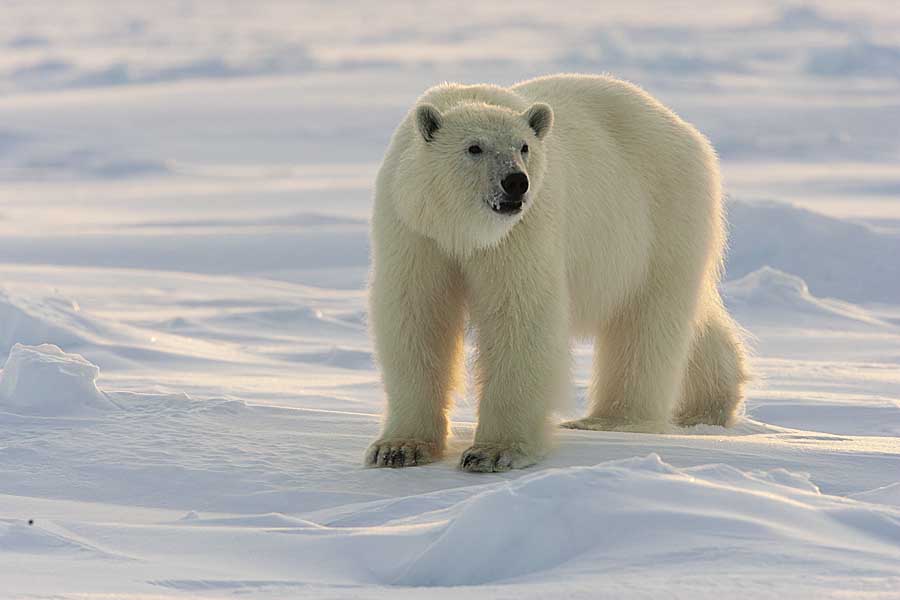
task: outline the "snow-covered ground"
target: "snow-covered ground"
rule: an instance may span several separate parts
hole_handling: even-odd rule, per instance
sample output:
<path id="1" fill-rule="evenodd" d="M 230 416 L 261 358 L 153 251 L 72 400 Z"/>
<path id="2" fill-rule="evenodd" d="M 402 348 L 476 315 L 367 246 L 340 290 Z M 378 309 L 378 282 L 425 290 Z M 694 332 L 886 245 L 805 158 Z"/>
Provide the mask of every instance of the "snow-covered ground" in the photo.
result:
<path id="1" fill-rule="evenodd" d="M 892 1 L 689 5 L 675 1 L 467 3 L 112 2 L 12 0 L 0 7 L 0 359 L 0 592 L 0 598 L 353 597 L 603 598 L 608 597 L 900 597 L 900 14 Z M 445 462 L 408 470 L 363 470 L 362 451 L 377 433 L 382 399 L 364 319 L 368 218 L 374 172 L 392 130 L 417 94 L 438 80 L 509 82 L 558 70 L 609 71 L 641 84 L 707 133 L 721 153 L 733 230 L 724 296 L 756 348 L 746 418 L 734 429 L 700 427 L 658 435 L 559 430 L 557 450 L 537 468 L 480 477 L 455 470 L 455 459 L 473 433 L 472 396 L 457 399 L 452 450 Z M 560 420 L 583 411 L 591 347 L 578 344 L 572 407 Z"/>

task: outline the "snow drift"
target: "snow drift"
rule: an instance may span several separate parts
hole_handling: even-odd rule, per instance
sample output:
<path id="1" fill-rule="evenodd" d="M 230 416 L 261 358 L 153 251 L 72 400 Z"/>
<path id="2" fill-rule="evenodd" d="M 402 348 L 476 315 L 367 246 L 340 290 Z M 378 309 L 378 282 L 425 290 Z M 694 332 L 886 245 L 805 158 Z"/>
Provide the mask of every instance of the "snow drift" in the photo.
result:
<path id="1" fill-rule="evenodd" d="M 723 286 L 723 294 L 730 309 L 739 315 L 753 311 L 753 322 L 759 324 L 766 323 L 787 325 L 791 327 L 812 327 L 828 329 L 881 328 L 891 328 L 890 324 L 874 317 L 861 308 L 849 303 L 831 299 L 813 297 L 804 279 L 766 266 L 737 280 L 726 282 Z"/>
<path id="2" fill-rule="evenodd" d="M 610 595 L 661 595 L 673 580 L 697 593 L 691 597 L 716 597 L 708 574 L 721 574 L 731 587 L 739 582 L 791 582 L 797 592 L 805 583 L 796 581 L 798 571 L 813 582 L 844 574 L 864 574 L 868 579 L 900 577 L 900 516 L 894 508 L 822 494 L 805 474 L 788 470 L 748 471 L 720 464 L 677 469 L 653 453 L 645 457 L 532 472 L 517 479 L 353 505 L 354 524 L 343 524 L 349 505 L 301 518 L 276 513 L 207 518 L 192 511 L 185 516 L 134 525 L 65 519 L 45 520 L 33 529 L 0 519 L 0 544 L 6 542 L 10 553 L 84 554 L 129 560 L 78 561 L 81 575 L 117 578 L 119 571 L 137 559 L 141 569 L 129 580 L 180 591 L 293 588 L 297 597 L 329 596 L 314 586 L 466 586 L 474 594 L 475 586 L 502 583 L 516 597 L 571 595 L 589 585 L 583 577 L 602 577 L 602 590 Z M 234 578 L 236 566 L 246 578 Z"/>
<path id="3" fill-rule="evenodd" d="M 737 279 L 766 266 L 801 277 L 814 295 L 836 298 L 853 302 L 896 302 L 900 295 L 900 261 L 886 259 L 900 255 L 900 235 L 879 232 L 863 224 L 834 218 L 779 202 L 753 202 L 733 201 L 728 204 L 730 230 L 727 279 Z"/>
<path id="4" fill-rule="evenodd" d="M 0 376 L 0 410 L 16 413 L 51 417 L 60 416 L 86 415 L 116 409 L 114 405 L 96 385 L 96 380 L 99 375 L 99 368 L 77 354 L 67 354 L 55 345 L 26 346 L 17 343 L 12 349 Z"/>
<path id="5" fill-rule="evenodd" d="M 427 514 L 422 518 L 395 522 L 393 526 L 446 522 L 439 533 L 393 582 L 406 585 L 454 585 L 494 582 L 554 568 L 574 567 L 578 562 L 603 573 L 632 564 L 678 565 L 695 571 L 738 552 L 746 569 L 779 570 L 778 563 L 804 562 L 809 573 L 866 566 L 876 572 L 897 574 L 900 557 L 900 520 L 895 513 L 821 494 L 803 475 L 782 470 L 748 473 L 722 464 L 677 470 L 653 453 L 646 457 L 600 464 L 596 466 L 546 470 L 509 483 L 497 484 L 443 511 Z"/>

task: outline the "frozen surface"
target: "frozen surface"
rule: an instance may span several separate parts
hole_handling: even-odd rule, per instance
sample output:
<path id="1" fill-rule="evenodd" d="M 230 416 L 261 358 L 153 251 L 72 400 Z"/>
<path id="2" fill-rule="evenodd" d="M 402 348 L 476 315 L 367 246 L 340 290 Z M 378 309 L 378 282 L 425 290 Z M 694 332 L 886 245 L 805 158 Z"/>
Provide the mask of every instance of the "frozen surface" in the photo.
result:
<path id="1" fill-rule="evenodd" d="M 63 353 L 56 345 L 25 346 L 17 343 L 10 351 L 4 368 L 0 374 L 0 410 L 11 413 L 41 415 L 51 417 L 96 413 L 116 408 L 96 386 L 99 368 L 79 355 Z"/>
<path id="2" fill-rule="evenodd" d="M 669 0 L 621 3 L 520 1 L 513 19 L 506 4 L 478 3 L 461 12 L 453 3 L 169 3 L 47 2 L 5 2 L 0 23 L 0 371 L 0 597 L 75 598 L 283 597 L 287 598 L 732 597 L 897 597 L 900 586 L 900 46 L 900 15 L 890 2 L 721 3 L 694 13 Z M 362 452 L 377 433 L 382 395 L 364 320 L 368 219 L 374 174 L 392 129 L 423 88 L 442 80 L 506 82 L 559 70 L 610 71 L 642 85 L 706 132 L 720 152 L 729 201 L 731 240 L 723 296 L 755 349 L 746 416 L 735 428 L 695 427 L 658 435 L 560 430 L 555 451 L 537 468 L 479 477 L 457 472 L 454 461 L 473 434 L 474 398 L 458 397 L 448 460 L 411 470 L 363 470 Z M 576 347 L 572 417 L 584 410 L 592 349 Z"/>

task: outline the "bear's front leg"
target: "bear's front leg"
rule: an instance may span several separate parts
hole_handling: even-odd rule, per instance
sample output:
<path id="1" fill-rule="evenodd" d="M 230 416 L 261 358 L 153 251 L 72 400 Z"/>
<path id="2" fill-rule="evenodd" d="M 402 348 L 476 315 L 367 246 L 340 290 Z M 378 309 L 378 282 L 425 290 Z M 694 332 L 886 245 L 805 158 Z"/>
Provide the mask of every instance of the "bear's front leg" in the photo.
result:
<path id="1" fill-rule="evenodd" d="M 548 418 L 559 395 L 565 393 L 569 362 L 567 299 L 562 269 L 547 268 L 544 272 L 536 272 L 527 260 L 514 265 L 493 263 L 469 273 L 471 289 L 470 312 L 477 343 L 476 378 L 479 390 L 478 422 L 473 446 L 463 452 L 459 465 L 462 470 L 472 472 L 494 472 L 526 467 L 538 461 L 546 452 L 549 433 Z"/>
<path id="2" fill-rule="evenodd" d="M 400 467 L 420 465 L 439 459 L 443 453 L 448 432 L 448 411 L 453 388 L 458 383 L 462 356 L 465 302 L 463 281 L 459 268 L 438 250 L 431 241 L 401 229 L 393 231 L 389 239 L 375 238 L 375 260 L 370 295 L 370 318 L 376 352 L 387 397 L 387 411 L 381 435 L 367 450 L 364 461 L 368 467 Z"/>

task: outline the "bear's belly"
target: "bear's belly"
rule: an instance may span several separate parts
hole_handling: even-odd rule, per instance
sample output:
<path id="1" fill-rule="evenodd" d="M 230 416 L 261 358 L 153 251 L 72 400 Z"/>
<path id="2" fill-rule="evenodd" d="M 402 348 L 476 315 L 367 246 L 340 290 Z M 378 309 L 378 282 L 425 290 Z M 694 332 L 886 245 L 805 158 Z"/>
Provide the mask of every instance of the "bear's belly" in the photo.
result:
<path id="1" fill-rule="evenodd" d="M 633 214 L 633 218 L 615 222 L 598 216 L 571 223 L 566 236 L 566 265 L 571 327 L 573 335 L 584 337 L 594 336 L 606 322 L 620 312 L 623 306 L 636 292 L 643 283 L 649 270 L 652 242 L 652 227 L 648 219 Z"/>

